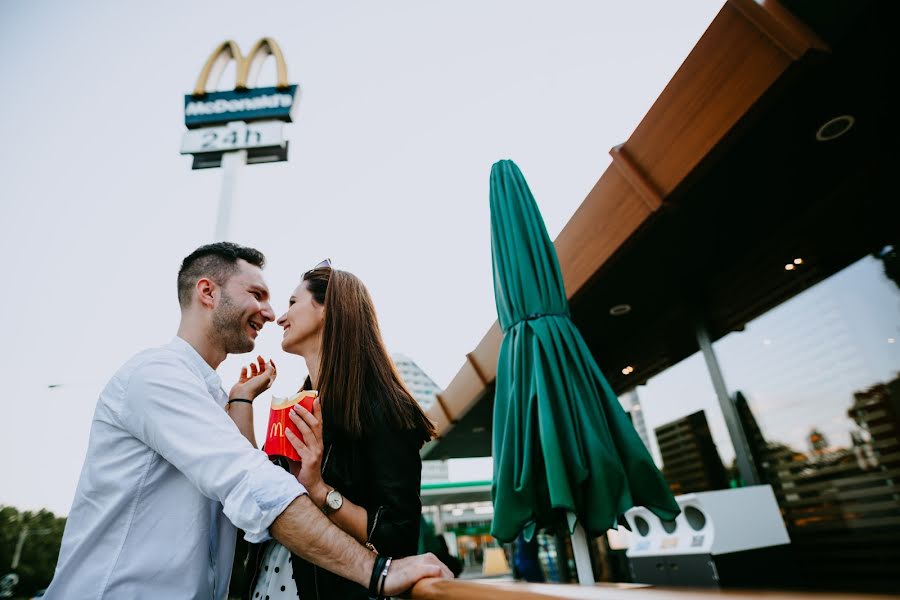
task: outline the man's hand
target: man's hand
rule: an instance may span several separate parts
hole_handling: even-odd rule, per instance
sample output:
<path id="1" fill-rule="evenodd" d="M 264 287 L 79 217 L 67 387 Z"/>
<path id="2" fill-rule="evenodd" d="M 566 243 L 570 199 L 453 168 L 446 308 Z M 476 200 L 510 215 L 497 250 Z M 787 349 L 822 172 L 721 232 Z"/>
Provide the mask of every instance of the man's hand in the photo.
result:
<path id="1" fill-rule="evenodd" d="M 433 554 L 428 553 L 394 560 L 388 570 L 387 578 L 385 582 L 384 591 L 385 597 L 398 596 L 409 589 L 422 578 L 433 577 L 453 578 L 452 572 Z"/>
<path id="2" fill-rule="evenodd" d="M 229 399 L 239 398 L 253 400 L 264 391 L 270 388 L 277 375 L 276 368 L 273 361 L 266 361 L 259 355 L 256 363 L 250 363 L 249 372 L 247 367 L 242 368 L 239 380 L 232 388 L 229 394 Z"/>
<path id="3" fill-rule="evenodd" d="M 273 522 L 269 529 L 272 536 L 297 555 L 342 577 L 354 581 L 367 589 L 375 562 L 375 555 L 329 520 L 315 505 L 309 497 L 304 494 L 295 499 Z M 389 568 L 384 590 L 386 595 L 394 596 L 411 588 L 416 582 L 426 577 L 453 577 L 452 572 L 431 553 L 394 560 Z"/>

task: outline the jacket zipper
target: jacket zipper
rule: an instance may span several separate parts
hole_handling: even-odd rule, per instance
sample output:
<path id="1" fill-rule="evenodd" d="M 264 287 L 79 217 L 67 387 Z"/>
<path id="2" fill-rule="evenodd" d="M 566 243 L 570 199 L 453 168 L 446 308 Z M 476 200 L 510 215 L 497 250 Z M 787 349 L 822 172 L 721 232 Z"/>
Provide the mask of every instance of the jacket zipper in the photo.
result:
<path id="1" fill-rule="evenodd" d="M 320 600 L 320 597 L 318 587 L 318 567 L 313 564 L 314 578 L 314 583 L 316 598 L 318 600 Z M 329 460 L 333 444 L 330 444 L 324 460 L 321 470 L 323 477 Z"/>
<path id="2" fill-rule="evenodd" d="M 373 524 L 368 534 L 366 543 L 364 545 L 368 549 L 378 555 L 378 551 L 372 543 L 371 540 L 377 525 L 380 515 L 385 508 L 384 506 L 380 506 L 376 511 L 376 514 L 373 521 Z"/>
<path id="3" fill-rule="evenodd" d="M 262 553 L 266 545 L 262 544 L 257 548 L 255 559 L 255 563 L 254 574 L 251 580 L 249 594 L 253 595 L 252 594 L 255 588 L 255 584 L 258 577 L 258 569 L 260 565 L 262 558 Z M 248 561 L 249 559 L 249 552 L 248 554 Z M 246 563 L 245 568 L 246 570 Z"/>

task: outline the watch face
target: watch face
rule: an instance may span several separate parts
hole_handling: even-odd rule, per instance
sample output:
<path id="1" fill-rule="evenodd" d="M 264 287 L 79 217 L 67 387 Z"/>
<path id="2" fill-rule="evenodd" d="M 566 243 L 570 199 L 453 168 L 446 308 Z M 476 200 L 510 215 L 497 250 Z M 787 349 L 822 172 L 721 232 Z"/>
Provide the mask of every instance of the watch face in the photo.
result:
<path id="1" fill-rule="evenodd" d="M 336 490 L 332 490 L 326 497 L 326 502 L 331 509 L 335 510 L 339 509 L 342 505 L 342 496 Z"/>

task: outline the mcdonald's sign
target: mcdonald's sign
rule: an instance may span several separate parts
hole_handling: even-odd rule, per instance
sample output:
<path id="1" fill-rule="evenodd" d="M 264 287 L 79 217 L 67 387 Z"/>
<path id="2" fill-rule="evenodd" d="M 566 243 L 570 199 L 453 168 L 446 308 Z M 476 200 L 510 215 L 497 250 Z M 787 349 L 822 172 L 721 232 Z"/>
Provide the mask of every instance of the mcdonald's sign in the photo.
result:
<path id="1" fill-rule="evenodd" d="M 245 57 L 234 41 L 228 40 L 219 45 L 208 58 L 200 73 L 192 93 L 185 95 L 185 125 L 190 129 L 238 121 L 277 120 L 290 122 L 298 86 L 288 84 L 286 64 L 282 53 L 276 42 L 270 38 L 262 38 L 254 45 Z M 276 87 L 252 88 L 264 62 L 271 55 L 276 62 L 277 78 Z M 235 64 L 236 79 L 233 91 L 207 92 L 211 80 L 216 83 L 227 66 L 232 60 Z"/>

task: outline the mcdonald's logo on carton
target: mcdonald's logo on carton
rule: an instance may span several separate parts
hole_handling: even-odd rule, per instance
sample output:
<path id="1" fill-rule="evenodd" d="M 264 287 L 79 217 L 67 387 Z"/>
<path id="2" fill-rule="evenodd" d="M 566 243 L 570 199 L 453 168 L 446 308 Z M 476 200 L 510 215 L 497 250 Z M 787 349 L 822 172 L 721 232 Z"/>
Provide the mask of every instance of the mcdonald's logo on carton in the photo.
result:
<path id="1" fill-rule="evenodd" d="M 234 41 L 228 40 L 219 45 L 209 57 L 200 73 L 193 92 L 185 96 L 185 124 L 189 129 L 238 121 L 279 120 L 288 122 L 292 120 L 291 111 L 294 105 L 298 86 L 288 84 L 286 64 L 282 53 L 276 42 L 270 38 L 261 38 L 251 49 L 247 55 L 243 56 L 239 47 Z M 271 55 L 276 62 L 277 80 L 275 87 L 252 88 L 264 62 Z M 211 80 L 217 82 L 225 68 L 231 61 L 235 62 L 236 81 L 233 91 L 207 92 Z"/>
<path id="2" fill-rule="evenodd" d="M 289 417 L 290 411 L 296 404 L 300 404 L 309 411 L 313 412 L 313 403 L 318 394 L 315 390 L 304 390 L 288 398 L 279 398 L 273 396 L 271 405 L 264 451 L 270 456 L 282 456 L 299 461 L 300 457 L 285 436 L 285 430 L 289 429 L 302 440 L 302 436 Z"/>

